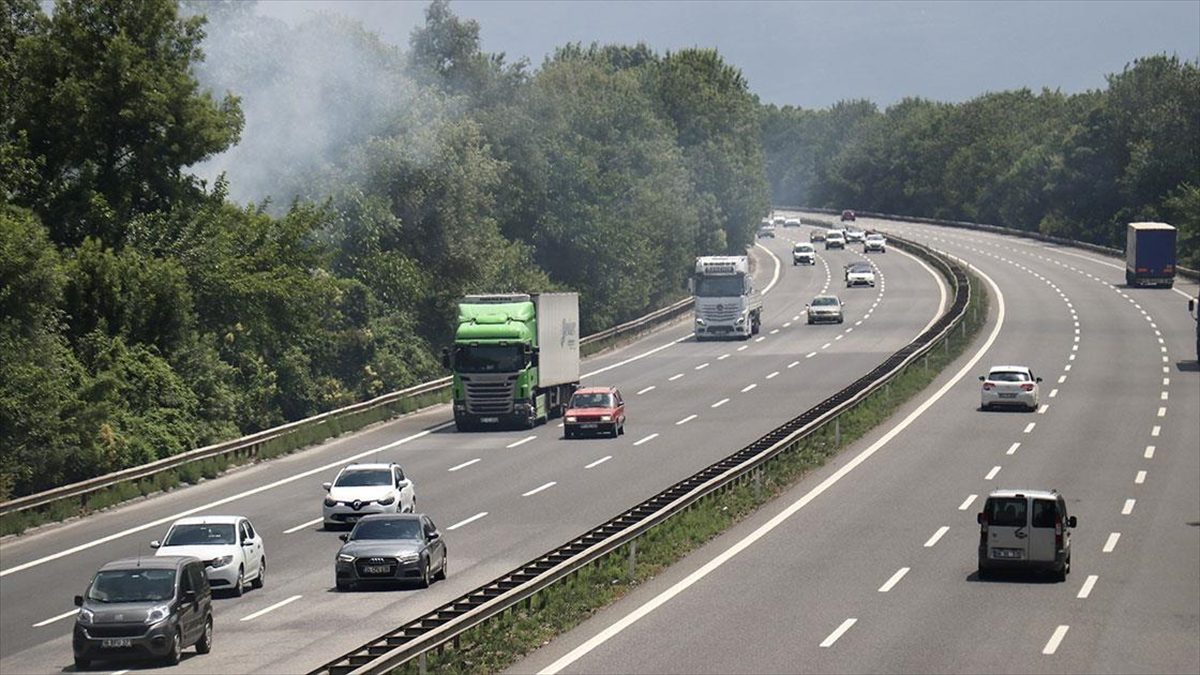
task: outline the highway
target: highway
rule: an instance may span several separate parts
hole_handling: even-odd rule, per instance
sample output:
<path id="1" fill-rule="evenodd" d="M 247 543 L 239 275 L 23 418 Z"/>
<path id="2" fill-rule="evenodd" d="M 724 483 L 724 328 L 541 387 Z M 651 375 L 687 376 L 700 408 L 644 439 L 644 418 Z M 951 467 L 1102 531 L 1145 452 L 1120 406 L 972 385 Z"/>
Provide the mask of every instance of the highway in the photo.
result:
<path id="1" fill-rule="evenodd" d="M 72 596 L 82 592 L 95 569 L 112 558 L 153 554 L 147 543 L 162 536 L 173 519 L 189 513 L 247 515 L 265 538 L 268 566 L 266 587 L 237 598 L 219 597 L 215 602 L 215 639 L 212 654 L 197 656 L 190 649 L 174 672 L 303 672 L 429 610 L 566 541 L 744 445 L 853 381 L 924 330 L 948 302 L 947 288 L 931 269 L 899 250 L 869 257 L 879 270 L 877 288 L 841 289 L 841 266 L 863 258 L 858 249 L 822 252 L 815 268 L 790 266 L 791 239 L 808 236 L 808 227 L 781 230 L 779 239 L 764 239 L 756 249 L 759 286 L 767 289 L 762 334 L 746 342 L 696 342 L 690 338 L 690 317 L 623 347 L 584 361 L 585 383 L 619 385 L 628 401 L 628 433 L 618 439 L 563 440 L 556 422 L 527 431 L 456 434 L 447 406 L 439 406 L 330 441 L 300 453 L 231 472 L 221 478 L 0 542 L 0 673 L 71 672 Z M 405 589 L 336 593 L 332 587 L 337 534 L 319 529 L 322 487 L 346 462 L 399 461 L 416 484 L 420 510 L 430 514 L 445 533 L 449 554 L 449 579 L 426 590 Z M 826 288 L 848 300 L 845 325 L 806 326 L 803 305 Z M 123 669 L 128 665 L 96 663 L 99 673 Z"/>
<path id="2" fill-rule="evenodd" d="M 880 427 L 766 507 L 664 573 L 512 668 L 515 673 L 772 673 L 776 672 L 983 673 L 1200 673 L 1200 371 L 1194 359 L 1195 324 L 1185 308 L 1197 285 L 1177 280 L 1176 290 L 1125 289 L 1121 262 L 1083 251 L 987 233 L 860 218 L 859 225 L 913 238 L 966 260 L 992 283 L 991 321 L 974 345 L 925 392 Z M 1073 533 L 1073 569 L 1064 584 L 1030 573 L 976 578 L 979 529 L 975 517 L 989 491 L 1000 488 L 1058 488 L 1080 523 Z M 1042 408 L 1035 413 L 979 411 L 979 376 L 992 364 L 1029 364 L 1042 379 Z"/>

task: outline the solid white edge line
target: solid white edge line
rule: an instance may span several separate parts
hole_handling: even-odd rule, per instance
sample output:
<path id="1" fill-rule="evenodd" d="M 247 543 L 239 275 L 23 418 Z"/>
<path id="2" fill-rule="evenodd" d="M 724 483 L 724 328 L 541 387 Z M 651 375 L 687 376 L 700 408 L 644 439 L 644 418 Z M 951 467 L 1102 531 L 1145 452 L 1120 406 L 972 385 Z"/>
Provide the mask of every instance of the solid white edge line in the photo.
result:
<path id="1" fill-rule="evenodd" d="M 69 611 L 31 625 L 36 628 L 45 626 L 68 617 L 78 614 L 80 608 L 76 608 Z"/>
<path id="2" fill-rule="evenodd" d="M 902 567 L 887 580 L 877 591 L 881 593 L 887 593 L 910 571 L 910 567 Z"/>
<path id="3" fill-rule="evenodd" d="M 642 353 L 621 361 L 581 375 L 581 380 L 628 364 L 654 354 L 658 352 L 671 347 L 693 337 L 693 332 L 687 334 L 670 342 Z"/>
<path id="4" fill-rule="evenodd" d="M 251 621 L 259 617 L 276 609 L 278 609 L 299 599 L 303 596 L 301 595 L 295 595 L 248 615 L 240 619 L 241 622 Z"/>
<path id="5" fill-rule="evenodd" d="M 540 486 L 522 494 L 523 497 L 528 497 L 550 488 L 558 483 L 555 481 L 550 481 Z"/>
<path id="6" fill-rule="evenodd" d="M 771 280 L 762 291 L 761 294 L 764 295 L 768 294 L 778 281 L 781 273 L 781 262 L 777 256 L 767 248 L 761 244 L 756 242 L 755 246 L 766 252 L 774 262 L 774 272 Z"/>
<path id="7" fill-rule="evenodd" d="M 1055 630 L 1051 637 L 1042 650 L 1042 654 L 1047 655 L 1053 655 L 1069 629 L 1069 625 L 1059 625 Z"/>
<path id="8" fill-rule="evenodd" d="M 484 511 L 476 514 L 466 519 L 452 525 L 446 528 L 447 531 L 452 531 L 482 518 L 487 516 L 489 512 Z"/>
<path id="9" fill-rule="evenodd" d="M 818 645 L 823 648 L 831 647 L 835 642 L 856 623 L 857 619 L 855 618 L 848 618 L 823 641 Z"/>
<path id="10" fill-rule="evenodd" d="M 284 534 L 290 534 L 317 524 L 323 521 L 323 516 L 322 516 L 288 529 L 284 531 Z"/>
<path id="11" fill-rule="evenodd" d="M 867 460 L 911 424 L 971 372 L 995 342 L 1004 325 L 1006 314 L 1006 305 L 1003 293 L 993 279 L 977 267 L 967 263 L 991 288 L 995 298 L 997 309 L 996 323 L 985 341 L 971 358 L 933 394 L 870 446 L 862 451 L 781 512 L 686 577 L 641 605 L 539 672 L 546 675 L 553 675 L 593 650 L 700 580 L 777 527 Z M 855 619 L 850 619 L 847 626 L 852 625 Z"/>
<path id="12" fill-rule="evenodd" d="M 1098 579 L 1098 575 L 1089 575 L 1084 582 L 1077 595 L 1077 599 L 1084 599 L 1088 598 L 1094 586 Z"/>
<path id="13" fill-rule="evenodd" d="M 923 545 L 927 548 L 932 547 L 937 544 L 944 535 L 948 532 L 949 528 L 948 526 L 941 526 Z"/>
<path id="14" fill-rule="evenodd" d="M 586 469 L 591 469 L 613 458 L 610 454 L 593 462 L 589 464 L 584 467 Z"/>
<path id="15" fill-rule="evenodd" d="M 481 458 L 476 458 L 471 460 L 470 460 L 449 468 L 447 472 L 455 472 L 462 469 L 472 465 L 481 461 Z"/>

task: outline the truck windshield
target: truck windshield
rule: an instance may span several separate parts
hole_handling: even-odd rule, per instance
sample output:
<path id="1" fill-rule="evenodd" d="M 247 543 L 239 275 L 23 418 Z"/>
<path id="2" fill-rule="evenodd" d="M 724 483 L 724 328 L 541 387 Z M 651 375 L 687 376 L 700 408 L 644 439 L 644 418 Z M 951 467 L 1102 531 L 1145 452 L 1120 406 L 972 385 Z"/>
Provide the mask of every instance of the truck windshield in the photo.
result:
<path id="1" fill-rule="evenodd" d="M 524 368 L 524 356 L 520 345 L 464 345 L 456 347 L 454 364 L 456 371 L 466 373 L 515 372 Z"/>
<path id="2" fill-rule="evenodd" d="M 697 276 L 695 286 L 695 296 L 700 297 L 726 297 L 743 295 L 744 284 L 742 274 L 733 276 L 715 276 L 711 277 Z"/>

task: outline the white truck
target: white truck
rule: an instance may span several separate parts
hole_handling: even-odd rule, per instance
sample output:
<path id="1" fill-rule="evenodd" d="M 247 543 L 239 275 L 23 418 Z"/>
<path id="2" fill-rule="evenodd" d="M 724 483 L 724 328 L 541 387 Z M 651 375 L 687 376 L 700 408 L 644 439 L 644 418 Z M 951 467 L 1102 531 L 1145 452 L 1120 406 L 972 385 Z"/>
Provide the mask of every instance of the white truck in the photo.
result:
<path id="1" fill-rule="evenodd" d="M 695 335 L 698 341 L 713 338 L 736 338 L 746 339 L 760 331 L 763 302 L 761 294 L 755 285 L 749 270 L 748 256 L 701 256 L 696 259 L 694 275 L 689 282 L 694 295 Z"/>

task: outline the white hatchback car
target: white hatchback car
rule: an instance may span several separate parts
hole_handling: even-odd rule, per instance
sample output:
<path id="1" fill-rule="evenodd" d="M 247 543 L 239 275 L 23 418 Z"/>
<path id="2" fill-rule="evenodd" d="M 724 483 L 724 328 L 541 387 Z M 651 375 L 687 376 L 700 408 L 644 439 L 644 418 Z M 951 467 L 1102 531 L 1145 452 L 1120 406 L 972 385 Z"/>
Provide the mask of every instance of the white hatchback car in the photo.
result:
<path id="1" fill-rule="evenodd" d="M 886 239 L 882 234 L 876 233 L 872 233 L 867 235 L 864 241 L 864 253 L 873 252 L 886 253 Z"/>
<path id="2" fill-rule="evenodd" d="M 851 263 L 845 267 L 844 276 L 847 288 L 862 286 L 875 287 L 875 275 L 873 267 L 869 263 L 863 262 Z"/>
<path id="3" fill-rule="evenodd" d="M 363 516 L 375 513 L 391 513 L 414 512 L 416 503 L 415 487 L 412 481 L 406 478 L 402 468 L 397 463 L 354 463 L 343 468 L 332 483 L 324 483 L 323 487 L 328 493 L 323 503 L 323 523 L 326 528 L 342 525 L 349 526 L 354 524 Z"/>
<path id="4" fill-rule="evenodd" d="M 198 516 L 179 519 L 173 523 L 162 541 L 152 541 L 150 546 L 156 550 L 155 556 L 193 556 L 204 562 L 209 584 L 213 590 L 230 589 L 235 596 L 241 596 L 248 582 L 255 588 L 263 588 L 267 567 L 264 541 L 247 518 L 240 516 Z"/>
<path id="5" fill-rule="evenodd" d="M 1007 366 L 993 366 L 987 375 L 978 377 L 983 382 L 981 390 L 981 409 L 988 410 L 994 407 L 1020 407 L 1030 411 L 1037 410 L 1040 400 L 1039 384 L 1043 378 L 1036 377 L 1031 369 L 1025 366 L 1005 365 Z"/>

